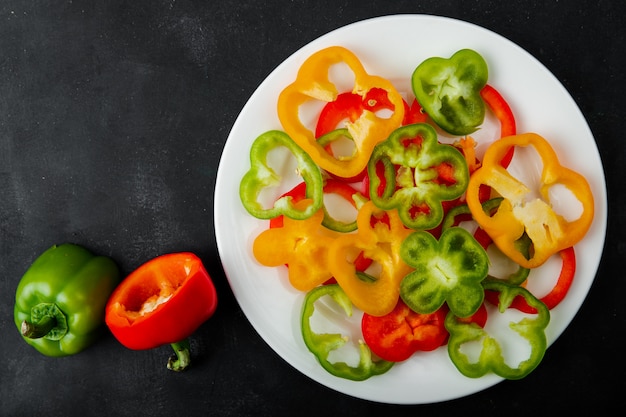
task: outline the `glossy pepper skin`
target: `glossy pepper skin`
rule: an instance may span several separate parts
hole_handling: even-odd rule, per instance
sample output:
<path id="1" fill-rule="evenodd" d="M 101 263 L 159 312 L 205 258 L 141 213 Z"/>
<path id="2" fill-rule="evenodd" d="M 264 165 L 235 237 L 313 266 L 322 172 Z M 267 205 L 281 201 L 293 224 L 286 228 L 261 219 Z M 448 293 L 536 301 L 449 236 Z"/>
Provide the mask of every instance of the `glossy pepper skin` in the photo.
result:
<path id="1" fill-rule="evenodd" d="M 309 155 L 305 152 L 283 131 L 273 130 L 264 133 L 255 139 L 250 150 L 250 168 L 240 182 L 240 199 L 248 212 L 255 217 L 261 219 L 270 219 L 282 215 L 295 219 L 304 219 L 312 215 L 323 205 L 323 180 L 321 172 Z M 259 200 L 259 196 L 264 189 L 281 185 L 282 177 L 268 165 L 268 154 L 273 150 L 282 147 L 287 148 L 296 160 L 298 173 L 306 184 L 306 197 L 312 200 L 312 203 L 300 210 L 295 208 L 291 196 L 285 195 L 275 201 L 271 207 L 265 207 Z"/>
<path id="2" fill-rule="evenodd" d="M 189 346 L 187 338 L 215 312 L 218 300 L 216 290 L 210 276 L 201 261 L 195 254 L 188 252 L 181 252 L 162 255 L 143 264 L 124 279 L 111 295 L 106 305 L 105 321 L 114 336 L 121 344 L 130 349 L 137 350 L 151 349 L 166 344 L 172 345 L 179 360 L 169 359 L 168 368 L 177 371 L 184 370 L 189 364 Z"/>
<path id="3" fill-rule="evenodd" d="M 443 345 L 447 341 L 448 333 L 444 325 L 445 318 L 449 310 L 445 305 L 433 313 L 425 314 L 416 313 L 407 306 L 403 301 L 399 300 L 393 311 L 386 315 L 379 317 L 363 313 L 361 328 L 364 340 L 373 352 L 382 359 L 394 362 L 404 361 L 418 351 L 431 351 Z"/>
<path id="4" fill-rule="evenodd" d="M 330 247 L 328 258 L 328 264 L 332 275 L 355 306 L 364 312 L 376 316 L 382 316 L 392 311 L 396 305 L 399 297 L 399 285 L 401 280 L 411 269 L 402 259 L 400 255 L 402 241 L 412 232 L 402 224 L 396 210 L 384 211 L 376 207 L 372 202 L 368 201 L 362 206 L 357 214 L 357 233 L 343 234 L 334 240 Z M 372 261 L 381 268 L 377 277 L 368 277 L 357 265 L 360 253 L 366 259 Z"/>
<path id="5" fill-rule="evenodd" d="M 475 51 L 470 49 L 461 49 L 448 59 L 439 57 L 428 58 L 417 66 L 412 75 L 412 88 L 416 98 L 426 112 L 439 127 L 451 134 L 461 136 L 474 133 L 484 121 L 485 113 L 485 104 L 480 94 L 481 89 L 486 85 L 488 78 L 488 66 L 483 57 Z"/>
<path id="6" fill-rule="evenodd" d="M 574 171 L 561 165 L 555 152 L 547 140 L 535 133 L 527 133 L 498 139 L 491 144 L 484 155 L 482 166 L 472 175 L 467 188 L 467 203 L 474 219 L 489 235 L 500 250 L 517 263 L 526 268 L 535 268 L 543 264 L 548 258 L 562 250 L 574 245 L 583 238 L 591 225 L 594 214 L 594 203 L 593 194 L 585 177 Z M 511 147 L 534 147 L 542 162 L 542 169 L 537 191 L 512 175 L 500 163 Z M 569 220 L 553 210 L 550 194 L 550 188 L 557 185 L 565 186 L 581 204 L 582 212 L 578 218 Z M 504 199 L 493 216 L 483 210 L 479 197 L 479 190 L 484 185 L 488 186 Z M 525 235 L 531 240 L 530 256 L 526 256 L 518 243 Z"/>
<path id="7" fill-rule="evenodd" d="M 490 372 L 494 373 L 504 378 L 513 380 L 523 378 L 535 369 L 541 361 L 547 348 L 547 342 L 545 330 L 550 320 L 550 311 L 546 306 L 523 287 L 512 285 L 493 279 L 486 279 L 483 284 L 485 290 L 498 293 L 498 312 L 503 313 L 519 295 L 537 312 L 534 316 L 526 317 L 516 322 L 510 322 L 509 327 L 528 342 L 530 352 L 527 358 L 519 362 L 515 367 L 508 364 L 505 359 L 506 355 L 504 344 L 501 344 L 483 328 L 475 324 L 461 321 L 451 312 L 446 316 L 445 325 L 449 333 L 448 348 L 449 356 L 453 363 L 462 374 L 471 378 L 478 378 Z M 480 342 L 481 349 L 477 360 L 473 361 L 462 351 L 463 344 Z"/>
<path id="8" fill-rule="evenodd" d="M 313 54 L 301 65 L 295 81 L 286 87 L 279 95 L 277 106 L 278 117 L 285 131 L 299 146 L 303 148 L 320 167 L 329 173 L 344 178 L 351 178 L 359 175 L 366 166 L 371 152 L 375 145 L 386 138 L 393 130 L 401 125 L 404 117 L 404 101 L 391 82 L 381 77 L 368 74 L 357 56 L 348 49 L 338 46 L 333 46 L 321 50 Z M 340 93 L 337 86 L 330 80 L 329 69 L 336 64 L 346 64 L 354 75 L 354 85 L 351 92 L 364 98 L 373 90 L 386 93 L 386 102 L 390 103 L 392 114 L 388 117 L 382 117 L 364 107 L 359 116 L 352 122 L 348 122 L 346 126 L 354 143 L 353 155 L 337 157 L 318 143 L 314 126 L 310 128 L 300 119 L 299 110 L 301 106 L 312 101 L 327 103 L 335 101 Z"/>
<path id="9" fill-rule="evenodd" d="M 17 287 L 14 314 L 15 324 L 26 342 L 44 355 L 58 357 L 76 354 L 93 344 L 104 328 L 105 306 L 110 295 L 120 280 L 118 268 L 109 257 L 97 256 L 79 245 L 66 243 L 53 246 L 41 254 L 27 270 Z"/>
<path id="10" fill-rule="evenodd" d="M 400 285 L 400 297 L 412 310 L 424 314 L 432 313 L 446 303 L 452 312 L 459 317 L 469 317 L 477 311 L 484 299 L 484 292 L 481 283 L 487 276 L 489 267 L 489 259 L 486 252 L 467 230 L 460 227 L 452 227 L 442 232 L 439 240 L 427 232 L 419 231 L 408 236 L 402 244 L 401 255 L 405 262 L 415 269 L 404 277 Z"/>
<path id="11" fill-rule="evenodd" d="M 351 366 L 344 362 L 332 362 L 328 359 L 330 353 L 344 345 L 348 338 L 341 334 L 317 333 L 311 328 L 310 320 L 316 310 L 315 303 L 324 296 L 330 296 L 349 318 L 352 314 L 352 302 L 337 284 L 331 284 L 317 287 L 306 294 L 301 315 L 301 329 L 304 342 L 307 347 L 315 356 L 324 369 L 331 374 L 341 378 L 357 381 L 365 380 L 373 376 L 385 373 L 393 366 L 393 362 L 382 360 L 374 361 L 369 348 L 363 341 L 359 341 L 359 363 L 355 366 Z"/>
<path id="12" fill-rule="evenodd" d="M 329 248 L 332 242 L 341 234 L 324 227 L 322 223 L 324 218 L 324 212 L 321 208 L 309 218 L 304 220 L 295 220 L 284 217 L 282 227 L 276 227 L 265 230 L 256 237 L 253 244 L 253 253 L 257 261 L 266 266 L 277 266 L 288 264 L 289 281 L 294 288 L 301 291 L 308 291 L 323 283 L 332 277 L 328 265 Z M 295 204 L 296 209 L 303 205 L 309 205 L 311 200 L 302 200 Z"/>
<path id="13" fill-rule="evenodd" d="M 397 128 L 387 139 L 376 146 L 368 163 L 370 197 L 376 206 L 384 210 L 396 209 L 403 223 L 408 227 L 414 229 L 427 230 L 435 227 L 442 221 L 444 213 L 442 202 L 457 199 L 466 189 L 469 179 L 469 173 L 467 163 L 461 152 L 453 146 L 439 143 L 437 134 L 433 127 L 425 123 L 418 123 Z"/>

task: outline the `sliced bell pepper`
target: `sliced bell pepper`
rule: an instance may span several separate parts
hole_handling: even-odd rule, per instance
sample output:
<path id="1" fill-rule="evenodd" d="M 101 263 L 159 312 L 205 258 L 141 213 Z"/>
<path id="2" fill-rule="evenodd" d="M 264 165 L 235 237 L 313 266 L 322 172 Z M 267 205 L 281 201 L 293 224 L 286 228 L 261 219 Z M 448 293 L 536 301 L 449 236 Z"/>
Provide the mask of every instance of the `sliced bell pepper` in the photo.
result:
<path id="1" fill-rule="evenodd" d="M 14 312 L 14 321 L 24 340 L 38 351 L 47 356 L 58 357 L 76 354 L 93 344 L 106 328 L 104 324 L 105 306 L 109 296 L 120 280 L 118 268 L 110 258 L 96 255 L 78 245 L 68 243 L 52 246 L 40 255 L 27 270 L 21 279 L 16 290 Z"/>
<path id="2" fill-rule="evenodd" d="M 431 351 L 443 345 L 449 336 L 444 324 L 445 318 L 449 310 L 445 304 L 433 313 L 425 314 L 415 313 L 400 299 L 393 311 L 386 315 L 379 317 L 363 313 L 361 327 L 364 340 L 373 352 L 382 359 L 394 362 L 400 362 L 406 360 L 418 351 Z"/>
<path id="3" fill-rule="evenodd" d="M 412 75 L 412 88 L 416 98 L 434 122 L 444 130 L 453 135 L 461 136 L 473 133 L 483 123 L 485 115 L 485 104 L 480 94 L 481 89 L 486 85 L 488 77 L 488 67 L 486 62 L 480 54 L 470 49 L 461 49 L 448 59 L 437 57 L 428 58 L 417 66 Z"/>
<path id="4" fill-rule="evenodd" d="M 351 301 L 340 287 L 336 284 L 317 287 L 306 294 L 301 315 L 301 328 L 303 339 L 309 351 L 315 355 L 322 367 L 334 376 L 356 381 L 361 381 L 386 372 L 393 366 L 394 362 L 382 360 L 373 361 L 370 349 L 363 341 L 359 341 L 359 362 L 357 366 L 351 366 L 344 362 L 331 362 L 329 358 L 330 353 L 344 345 L 348 341 L 348 337 L 340 334 L 320 333 L 315 333 L 311 327 L 310 320 L 316 310 L 315 303 L 324 296 L 330 296 L 341 308 L 347 317 L 351 317 L 353 311 Z"/>
<path id="5" fill-rule="evenodd" d="M 364 111 L 376 112 L 385 109 L 390 110 L 394 110 L 394 104 L 390 101 L 386 90 L 381 88 L 373 88 L 366 92 L 365 96 L 354 92 L 347 92 L 339 94 L 336 99 L 326 104 L 321 111 L 316 125 L 315 136 L 318 138 L 328 133 L 341 127 L 341 122 L 346 122 L 353 123 L 357 121 Z"/>
<path id="6" fill-rule="evenodd" d="M 472 220 L 471 212 L 466 204 L 461 204 L 449 210 L 442 223 L 442 230 L 457 226 L 463 221 L 467 221 Z M 524 282 L 530 274 L 530 269 L 518 266 L 517 270 L 513 272 L 506 277 L 502 277 L 498 278 L 511 284 L 518 285 Z M 482 228 L 478 227 L 473 235 L 477 242 L 486 250 L 492 243 L 491 239 Z M 499 197 L 485 201 L 482 205 L 483 210 L 487 213 L 495 212 L 503 199 Z M 527 236 L 515 243 L 517 247 L 527 257 L 529 252 L 530 241 Z"/>
<path id="7" fill-rule="evenodd" d="M 253 242 L 253 253 L 258 262 L 266 266 L 288 265 L 289 279 L 292 286 L 301 291 L 308 291 L 332 278 L 328 264 L 329 250 L 332 242 L 341 234 L 321 226 L 324 216 L 323 210 L 319 210 L 306 220 L 295 220 L 285 217 L 282 226 L 268 229 L 260 233 Z M 310 204 L 310 200 L 304 200 L 296 203 L 295 207 L 300 210 L 300 206 Z"/>
<path id="8" fill-rule="evenodd" d="M 348 49 L 336 45 L 321 50 L 310 56 L 299 69 L 296 80 L 285 88 L 280 94 L 277 103 L 278 117 L 285 131 L 298 145 L 304 149 L 321 168 L 334 175 L 344 178 L 357 176 L 366 166 L 372 150 L 377 143 L 383 140 L 396 128 L 401 125 L 404 115 L 403 99 L 392 84 L 384 78 L 368 74 L 357 56 Z M 353 122 L 348 122 L 346 126 L 354 143 L 353 155 L 335 157 L 323 146 L 318 143 L 314 130 L 307 127 L 300 118 L 299 110 L 302 105 L 313 100 L 332 103 L 339 95 L 338 87 L 329 80 L 329 67 L 341 63 L 346 64 L 354 75 L 354 86 L 351 92 L 365 98 L 369 92 L 375 89 L 385 91 L 392 108 L 391 115 L 380 115 L 367 109 Z"/>
<path id="9" fill-rule="evenodd" d="M 395 210 L 385 211 L 376 208 L 372 202 L 368 201 L 362 206 L 357 215 L 357 232 L 340 236 L 332 243 L 328 262 L 331 273 L 356 307 L 369 314 L 376 316 L 382 316 L 392 311 L 396 305 L 399 297 L 399 284 L 401 280 L 411 269 L 400 257 L 400 247 L 404 239 L 410 234 L 412 230 L 405 228 Z M 356 264 L 362 252 L 362 256 L 380 267 L 380 273 L 375 277 L 359 271 Z"/>
<path id="10" fill-rule="evenodd" d="M 198 257 L 190 252 L 164 254 L 143 264 L 124 279 L 111 295 L 107 303 L 105 321 L 114 336 L 121 344 L 130 349 L 137 350 L 151 349 L 169 343 L 175 351 L 175 355 L 170 358 L 167 365 L 169 370 L 182 371 L 190 365 L 190 355 L 188 338 L 202 324 L 212 316 L 217 306 L 217 294 L 211 278 Z"/>
<path id="11" fill-rule="evenodd" d="M 324 195 L 334 194 L 339 196 L 347 202 L 351 204 L 357 210 L 367 199 L 357 190 L 349 184 L 342 181 L 331 178 L 327 178 L 324 182 L 323 191 Z M 324 203 L 321 208 L 324 212 L 324 218 L 321 224 L 328 229 L 344 233 L 353 231 L 357 229 L 356 221 L 342 221 L 335 218 L 330 214 Z M 293 204 L 306 198 L 306 183 L 302 182 L 281 196 L 282 197 L 287 196 L 291 198 Z M 283 215 L 270 219 L 270 228 L 282 227 L 283 223 Z"/>
<path id="12" fill-rule="evenodd" d="M 594 200 L 590 187 L 584 176 L 561 165 L 554 150 L 545 139 L 533 132 L 500 139 L 492 143 L 485 153 L 482 166 L 471 176 L 466 193 L 467 203 L 475 220 L 489 235 L 500 250 L 518 264 L 526 268 L 534 268 L 543 264 L 549 257 L 563 249 L 572 246 L 583 238 L 590 226 L 594 216 Z M 535 191 L 510 174 L 500 163 L 511 147 L 526 147 L 533 146 L 543 162 L 539 190 Z M 567 188 L 582 205 L 582 213 L 577 219 L 569 221 L 552 209 L 550 201 L 550 188 L 556 185 L 561 185 Z M 495 214 L 491 215 L 484 211 L 478 196 L 480 187 L 484 184 L 492 188 L 503 200 Z M 524 233 L 531 239 L 530 251 L 527 257 L 516 243 L 523 238 Z"/>
<path id="13" fill-rule="evenodd" d="M 439 143 L 434 128 L 426 123 L 420 123 L 402 127 L 394 131 L 387 139 L 376 146 L 368 164 L 368 174 L 371 199 L 377 207 L 387 210 L 396 208 L 405 226 L 415 229 L 427 230 L 435 227 L 443 220 L 443 211 L 442 202 L 456 199 L 464 193 L 469 180 L 469 174 L 467 164 L 461 152 L 453 146 Z"/>
<path id="14" fill-rule="evenodd" d="M 445 320 L 445 326 L 449 333 L 448 348 L 449 357 L 453 363 L 462 374 L 471 378 L 478 378 L 490 372 L 507 379 L 520 379 L 526 376 L 536 368 L 541 361 L 547 348 L 547 342 L 545 330 L 550 320 L 550 312 L 546 306 L 523 287 L 511 285 L 497 280 L 486 279 L 483 283 L 485 291 L 494 291 L 498 293 L 499 305 L 498 310 L 502 314 L 517 296 L 523 297 L 527 303 L 536 309 L 537 313 L 531 317 L 524 317 L 520 321 L 509 323 L 510 328 L 516 332 L 527 341 L 530 347 L 530 355 L 515 367 L 507 364 L 503 351 L 503 346 L 483 328 L 475 324 L 461 321 L 450 311 Z M 463 346 L 468 343 L 481 342 L 481 348 L 477 361 L 472 361 L 463 351 Z"/>
<path id="15" fill-rule="evenodd" d="M 554 287 L 545 295 L 538 299 L 545 304 L 547 308 L 551 310 L 559 304 L 564 299 L 572 285 L 575 276 L 576 266 L 575 252 L 573 247 L 569 247 L 559 252 L 562 262 L 561 271 Z M 523 312 L 533 314 L 537 312 L 535 308 L 529 305 L 523 297 L 517 296 L 512 302 L 510 306 Z M 497 300 L 494 293 L 486 292 L 485 298 L 493 304 L 497 304 Z"/>
<path id="16" fill-rule="evenodd" d="M 403 126 L 406 125 L 418 123 L 423 123 L 427 122 L 428 118 L 428 114 L 424 110 L 420 103 L 415 98 L 409 107 L 408 103 L 406 101 L 404 102 L 405 106 L 405 114 L 404 119 L 402 123 Z"/>
<path id="17" fill-rule="evenodd" d="M 508 103 L 500 93 L 500 92 L 487 83 L 480 91 L 481 97 L 500 122 L 500 137 L 511 136 L 517 134 L 516 125 L 516 121 L 513 113 Z"/>
<path id="18" fill-rule="evenodd" d="M 439 240 L 426 231 L 414 232 L 403 241 L 401 248 L 402 260 L 415 269 L 404 277 L 400 285 L 400 297 L 412 310 L 424 314 L 432 313 L 446 303 L 452 312 L 459 317 L 468 317 L 475 313 L 483 302 L 484 292 L 480 282 L 487 277 L 489 266 L 489 259 L 486 252 L 467 230 L 460 227 L 453 227 L 443 231 Z"/>
<path id="19" fill-rule="evenodd" d="M 282 215 L 296 219 L 303 219 L 309 217 L 323 205 L 323 181 L 321 172 L 313 160 L 283 131 L 273 130 L 264 133 L 255 139 L 250 150 L 250 168 L 242 178 L 239 191 L 242 203 L 248 212 L 255 217 L 261 219 L 269 219 Z M 297 162 L 297 172 L 303 179 L 306 184 L 306 197 L 312 200 L 312 204 L 303 207 L 303 211 L 296 210 L 290 196 L 286 195 L 276 200 L 271 208 L 266 208 L 258 200 L 262 190 L 268 187 L 274 187 L 281 184 L 281 177 L 268 164 L 267 158 L 270 151 L 280 147 L 284 147 L 289 150 Z"/>

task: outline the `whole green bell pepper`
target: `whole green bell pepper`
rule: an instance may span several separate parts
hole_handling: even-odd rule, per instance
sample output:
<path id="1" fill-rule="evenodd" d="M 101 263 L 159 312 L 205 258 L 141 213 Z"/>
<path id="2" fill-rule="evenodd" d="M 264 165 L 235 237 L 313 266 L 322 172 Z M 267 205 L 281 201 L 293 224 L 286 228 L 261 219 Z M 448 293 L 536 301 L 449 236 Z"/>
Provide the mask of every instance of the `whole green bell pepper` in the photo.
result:
<path id="1" fill-rule="evenodd" d="M 456 199 L 463 194 L 469 181 L 469 173 L 467 163 L 460 151 L 453 146 L 439 143 L 437 133 L 431 125 L 424 123 L 420 123 L 399 127 L 387 139 L 376 146 L 368 163 L 369 189 L 371 199 L 377 207 L 386 210 L 397 209 L 402 221 L 408 228 L 426 230 L 436 227 L 442 220 L 444 212 L 442 202 Z"/>
<path id="2" fill-rule="evenodd" d="M 412 88 L 417 100 L 426 112 L 439 127 L 454 135 L 461 136 L 473 133 L 483 123 L 485 115 L 485 104 L 480 94 L 488 79 L 488 66 L 483 57 L 475 51 L 470 49 L 461 49 L 448 59 L 437 57 L 430 57 L 417 66 L 412 75 Z"/>
<path id="3" fill-rule="evenodd" d="M 438 241 L 432 234 L 424 231 L 417 231 L 408 236 L 402 244 L 400 253 L 403 260 L 415 270 L 406 275 L 400 283 L 400 297 L 413 310 L 422 314 L 429 314 L 439 309 L 445 302 L 454 314 L 461 317 L 468 317 L 474 314 L 482 304 L 484 299 L 484 292 L 481 282 L 487 276 L 489 269 L 489 259 L 487 253 L 468 231 L 460 227 L 452 227 L 445 230 Z"/>
<path id="4" fill-rule="evenodd" d="M 53 246 L 40 255 L 27 270 L 17 286 L 14 310 L 14 321 L 25 341 L 44 355 L 57 357 L 75 354 L 86 348 L 94 342 L 104 327 L 105 306 L 110 295 L 120 280 L 118 267 L 109 257 L 96 256 L 86 249 L 77 245 L 67 243 Z"/>
<path id="5" fill-rule="evenodd" d="M 541 361 L 547 348 L 547 342 L 545 330 L 550 320 L 550 312 L 546 305 L 539 300 L 523 287 L 509 284 L 496 279 L 487 279 L 482 282 L 486 291 L 492 291 L 498 293 L 498 310 L 501 314 L 512 305 L 514 299 L 522 296 L 528 305 L 536 309 L 536 315 L 523 317 L 520 321 L 510 322 L 509 327 L 527 341 L 530 348 L 529 356 L 514 367 L 508 364 L 503 353 L 503 346 L 483 328 L 471 322 L 460 320 L 451 311 L 446 317 L 444 324 L 449 333 L 448 348 L 449 357 L 453 363 L 462 374 L 468 377 L 477 378 L 491 372 L 504 378 L 513 380 L 523 378 L 536 368 Z M 468 343 L 480 343 L 480 349 L 477 360 L 473 361 L 463 352 L 463 346 Z"/>
<path id="6" fill-rule="evenodd" d="M 304 300 L 301 318 L 301 325 L 302 335 L 306 346 L 316 357 L 324 369 L 335 376 L 356 381 L 361 381 L 386 372 L 393 366 L 394 362 L 382 360 L 374 361 L 370 349 L 363 341 L 359 341 L 359 362 L 357 366 L 351 366 L 344 362 L 331 362 L 328 354 L 346 344 L 347 338 L 341 334 L 317 333 L 312 330 L 310 320 L 315 311 L 315 302 L 325 296 L 329 296 L 338 304 L 349 318 L 352 314 L 352 302 L 339 285 L 335 284 L 319 286 L 308 292 Z"/>

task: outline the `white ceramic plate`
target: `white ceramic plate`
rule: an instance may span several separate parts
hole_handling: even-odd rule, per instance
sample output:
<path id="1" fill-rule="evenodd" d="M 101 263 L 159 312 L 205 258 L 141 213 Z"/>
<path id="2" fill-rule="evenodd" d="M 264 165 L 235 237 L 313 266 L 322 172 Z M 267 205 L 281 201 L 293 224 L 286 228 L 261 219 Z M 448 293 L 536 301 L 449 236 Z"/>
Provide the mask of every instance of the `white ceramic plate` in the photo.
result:
<path id="1" fill-rule="evenodd" d="M 277 98 L 281 90 L 293 81 L 302 62 L 313 53 L 328 46 L 339 45 L 350 49 L 360 58 L 368 72 L 390 79 L 400 91 L 408 89 L 408 80 L 414 69 L 423 60 L 432 56 L 449 57 L 459 49 L 471 48 L 483 55 L 489 66 L 489 81 L 507 100 L 516 114 L 518 132 L 534 131 L 549 139 L 559 156 L 560 162 L 586 176 L 594 192 L 596 216 L 588 235 L 577 246 L 577 275 L 568 296 L 553 312 L 547 334 L 549 344 L 554 342 L 569 324 L 582 304 L 594 279 L 603 250 L 606 227 L 606 188 L 602 164 L 593 136 L 582 114 L 569 94 L 553 75 L 532 56 L 508 40 L 488 30 L 462 21 L 426 15 L 400 15 L 377 18 L 355 23 L 326 34 L 300 49 L 281 64 L 264 80 L 245 105 L 235 123 L 225 146 L 218 170 L 215 194 L 215 225 L 218 249 L 225 272 L 237 300 L 249 321 L 272 349 L 297 370 L 329 388 L 355 397 L 384 403 L 407 404 L 433 403 L 465 396 L 482 390 L 500 382 L 501 378 L 494 375 L 473 379 L 462 376 L 450 362 L 445 348 L 415 356 L 405 362 L 396 365 L 387 373 L 358 383 L 335 377 L 326 372 L 307 349 L 300 336 L 299 317 L 303 296 L 288 285 L 284 269 L 263 267 L 256 262 L 251 252 L 252 241 L 268 224 L 249 215 L 242 206 L 238 192 L 240 179 L 249 168 L 248 152 L 255 137 L 270 129 L 281 129 L 276 112 Z"/>

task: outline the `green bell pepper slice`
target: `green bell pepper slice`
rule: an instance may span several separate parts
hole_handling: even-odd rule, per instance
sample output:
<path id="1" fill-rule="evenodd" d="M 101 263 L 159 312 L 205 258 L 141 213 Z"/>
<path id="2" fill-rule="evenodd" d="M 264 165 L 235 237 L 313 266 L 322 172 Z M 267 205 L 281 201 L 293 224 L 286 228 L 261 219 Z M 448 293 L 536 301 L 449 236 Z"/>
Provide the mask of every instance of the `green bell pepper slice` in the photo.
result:
<path id="1" fill-rule="evenodd" d="M 14 310 L 14 321 L 24 340 L 44 355 L 56 357 L 72 355 L 84 350 L 94 342 L 104 328 L 105 306 L 110 295 L 120 280 L 118 267 L 110 258 L 93 254 L 85 248 L 74 244 L 67 243 L 53 246 L 40 255 L 27 270 L 17 286 Z"/>
<path id="2" fill-rule="evenodd" d="M 243 177 L 240 183 L 240 198 L 246 210 L 255 217 L 261 219 L 270 219 L 283 215 L 298 220 L 307 219 L 323 206 L 323 179 L 321 171 L 312 158 L 293 141 L 284 131 L 272 130 L 264 133 L 255 139 L 250 149 L 250 168 Z M 263 189 L 280 185 L 282 177 L 268 165 L 268 154 L 273 150 L 280 147 L 285 147 L 295 157 L 297 164 L 297 172 L 303 179 L 306 184 L 306 198 L 312 201 L 304 210 L 295 209 L 293 199 L 288 194 L 279 198 L 274 202 L 272 207 L 265 208 L 258 199 Z"/>
<path id="3" fill-rule="evenodd" d="M 439 143 L 437 133 L 431 125 L 424 123 L 420 123 L 399 127 L 387 139 L 376 146 L 368 164 L 368 169 L 370 198 L 377 207 L 386 210 L 397 209 L 402 221 L 408 228 L 426 230 L 434 228 L 442 221 L 444 213 L 442 202 L 456 199 L 463 194 L 469 181 L 469 172 L 467 163 L 461 152 L 453 146 Z"/>
<path id="4" fill-rule="evenodd" d="M 514 380 L 523 378 L 535 369 L 541 361 L 547 348 L 547 341 L 545 332 L 550 320 L 550 312 L 546 305 L 524 288 L 493 279 L 487 279 L 482 283 L 486 291 L 494 291 L 498 293 L 498 310 L 501 314 L 509 307 L 517 296 L 523 297 L 528 304 L 536 309 L 537 314 L 532 316 L 526 316 L 519 321 L 510 323 L 509 327 L 525 339 L 530 347 L 530 355 L 514 368 L 505 362 L 502 345 L 484 329 L 475 324 L 460 320 L 451 312 L 446 316 L 445 326 L 450 335 L 448 343 L 448 351 L 450 359 L 460 372 L 464 375 L 471 378 L 477 378 L 492 372 L 506 379 Z M 477 361 L 472 362 L 462 350 L 463 344 L 482 341 L 481 348 Z"/>
<path id="5" fill-rule="evenodd" d="M 448 211 L 442 223 L 442 232 L 457 225 L 457 217 L 467 216 L 471 218 L 471 211 L 467 204 L 461 204 L 454 207 Z M 514 285 L 522 284 L 528 277 L 531 269 L 518 265 L 518 269 L 505 277 L 497 278 Z M 515 244 L 519 251 L 528 257 L 529 255 L 531 242 L 528 236 L 525 233 Z M 502 197 L 497 197 L 488 200 L 481 204 L 483 209 L 486 213 L 493 213 L 499 206 L 503 199 Z"/>
<path id="6" fill-rule="evenodd" d="M 415 270 L 405 276 L 400 283 L 400 297 L 413 310 L 422 314 L 430 314 L 437 310 L 446 302 L 453 313 L 461 317 L 468 317 L 475 313 L 484 301 L 484 292 L 481 282 L 486 278 L 489 268 L 489 259 L 486 252 L 468 231 L 460 227 L 453 227 L 442 232 L 439 242 L 431 233 L 423 231 L 414 232 L 405 239 L 401 247 L 401 258 Z"/>
<path id="7" fill-rule="evenodd" d="M 352 302 L 338 284 L 331 284 L 317 287 L 307 293 L 303 305 L 301 320 L 301 327 L 303 339 L 309 351 L 315 355 L 318 361 L 326 371 L 335 376 L 346 379 L 357 381 L 365 380 L 373 376 L 386 373 L 395 363 L 383 360 L 373 361 L 370 348 L 363 341 L 359 340 L 359 352 L 360 356 L 358 365 L 353 367 L 344 362 L 331 362 L 328 357 L 330 353 L 344 345 L 347 341 L 347 337 L 340 334 L 317 333 L 312 330 L 310 320 L 315 311 L 315 302 L 325 296 L 330 296 L 338 304 L 349 318 L 352 314 Z"/>
<path id="8" fill-rule="evenodd" d="M 483 57 L 475 51 L 470 49 L 461 49 L 449 58 L 433 57 L 427 59 L 417 66 L 412 75 L 412 88 L 417 100 L 426 112 L 439 127 L 451 134 L 461 136 L 473 133 L 483 123 L 485 115 L 485 104 L 480 94 L 488 79 L 488 66 Z"/>

